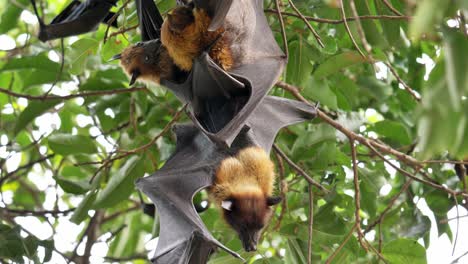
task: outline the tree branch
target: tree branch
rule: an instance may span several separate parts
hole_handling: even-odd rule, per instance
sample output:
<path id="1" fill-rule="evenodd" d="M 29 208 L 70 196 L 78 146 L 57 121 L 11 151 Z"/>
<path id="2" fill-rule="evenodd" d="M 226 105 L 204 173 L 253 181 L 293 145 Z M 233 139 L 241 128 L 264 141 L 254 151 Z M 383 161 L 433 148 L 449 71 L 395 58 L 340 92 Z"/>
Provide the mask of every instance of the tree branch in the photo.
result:
<path id="1" fill-rule="evenodd" d="M 4 88 L 0 88 L 0 92 L 11 96 L 21 98 L 25 98 L 29 100 L 37 100 L 41 101 L 52 100 L 68 100 L 81 97 L 97 96 L 104 95 L 111 95 L 116 94 L 136 92 L 143 91 L 148 91 L 146 87 L 137 87 L 118 89 L 87 92 L 78 93 L 65 96 L 49 95 L 45 96 L 43 95 L 37 96 L 25 94 L 17 93 Z"/>

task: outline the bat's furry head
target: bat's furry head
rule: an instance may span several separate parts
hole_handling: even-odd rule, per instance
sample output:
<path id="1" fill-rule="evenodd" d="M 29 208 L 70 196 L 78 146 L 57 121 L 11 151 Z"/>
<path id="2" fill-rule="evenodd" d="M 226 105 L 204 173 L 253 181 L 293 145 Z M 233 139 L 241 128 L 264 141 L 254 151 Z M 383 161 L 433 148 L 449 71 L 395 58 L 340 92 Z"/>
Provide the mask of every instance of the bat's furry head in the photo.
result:
<path id="1" fill-rule="evenodd" d="M 175 73 L 176 66 L 165 48 L 158 39 L 145 42 L 141 42 L 127 48 L 120 54 L 113 57 L 116 59 L 120 59 L 120 65 L 131 79 L 130 84 L 132 86 L 137 79 L 154 82 L 159 84 L 161 79 L 172 79 Z"/>
<path id="2" fill-rule="evenodd" d="M 215 183 L 209 190 L 210 194 L 217 204 L 222 208 L 224 217 L 227 222 L 238 234 L 246 251 L 255 251 L 262 230 L 268 223 L 272 215 L 272 211 L 271 206 L 279 203 L 281 198 L 272 196 L 274 180 L 274 165 L 264 150 L 258 147 L 249 147 L 242 150 L 234 157 L 228 158 L 222 161 L 216 173 L 216 178 Z"/>

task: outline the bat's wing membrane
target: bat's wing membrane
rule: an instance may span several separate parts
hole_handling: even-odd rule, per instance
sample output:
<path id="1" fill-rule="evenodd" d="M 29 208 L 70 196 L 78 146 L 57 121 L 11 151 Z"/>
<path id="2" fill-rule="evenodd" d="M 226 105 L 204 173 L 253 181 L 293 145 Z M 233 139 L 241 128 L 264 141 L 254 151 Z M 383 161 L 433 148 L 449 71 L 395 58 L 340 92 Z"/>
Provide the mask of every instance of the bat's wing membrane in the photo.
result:
<path id="1" fill-rule="evenodd" d="M 209 256 L 218 246 L 237 257 L 241 257 L 238 254 L 228 249 L 212 237 L 211 233 L 207 230 L 195 209 L 192 200 L 195 194 L 212 183 L 214 174 L 213 169 L 222 157 L 215 145 L 193 125 L 177 125 L 175 129 L 177 144 L 174 154 L 159 171 L 150 176 L 137 180 L 137 187 L 147 195 L 155 204 L 159 213 L 162 229 L 161 229 L 153 263 L 205 263 Z"/>
<path id="2" fill-rule="evenodd" d="M 54 39 L 61 38 L 83 34 L 93 30 L 108 17 L 110 8 L 114 5 L 117 0 L 88 0 L 84 3 L 74 0 L 71 4 L 66 7 L 52 22 L 50 25 L 45 25 L 43 21 L 40 21 L 40 26 L 39 39 L 42 41 L 46 41 Z M 37 17 L 39 18 L 35 2 L 35 0 L 31 0 Z"/>
<path id="3" fill-rule="evenodd" d="M 142 37 L 142 41 L 146 41 L 160 38 L 160 29 L 163 22 L 163 18 L 153 0 L 136 0 L 137 13 L 139 18 L 139 25 Z"/>
<path id="4" fill-rule="evenodd" d="M 246 125 L 250 128 L 250 131 L 253 135 L 254 142 L 261 147 L 268 153 L 270 151 L 276 136 L 280 129 L 287 126 L 303 122 L 315 118 L 317 113 L 316 111 L 316 107 L 305 103 L 280 97 L 272 96 L 266 96 L 260 105 L 255 110 L 249 118 Z"/>
<path id="5" fill-rule="evenodd" d="M 79 0 L 74 0 L 58 15 L 51 21 L 51 24 L 55 24 L 65 22 L 76 18 L 82 11 L 85 7 Z"/>

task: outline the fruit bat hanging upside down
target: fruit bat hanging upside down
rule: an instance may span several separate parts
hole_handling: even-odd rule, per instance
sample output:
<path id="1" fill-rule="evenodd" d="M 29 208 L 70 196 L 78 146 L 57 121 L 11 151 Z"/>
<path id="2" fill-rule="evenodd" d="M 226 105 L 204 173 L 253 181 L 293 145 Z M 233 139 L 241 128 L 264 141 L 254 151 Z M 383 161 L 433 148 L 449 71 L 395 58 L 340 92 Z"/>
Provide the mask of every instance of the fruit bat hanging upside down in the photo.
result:
<path id="1" fill-rule="evenodd" d="M 206 263 L 211 253 L 219 247 L 239 258 L 238 254 L 228 249 L 213 237 L 204 225 L 193 205 L 193 196 L 202 189 L 207 188 L 212 201 L 222 210 L 223 217 L 238 234 L 246 251 L 254 251 L 262 231 L 272 216 L 272 206 L 280 202 L 280 198 L 272 195 L 274 176 L 274 166 L 268 156 L 277 133 L 283 127 L 314 118 L 316 112 L 315 107 L 296 101 L 267 95 L 248 119 L 242 131 L 238 134 L 230 147 L 217 144 L 212 141 L 193 124 L 175 125 L 175 131 L 177 139 L 175 151 L 162 168 L 150 176 L 138 180 L 136 186 L 154 202 L 160 215 L 161 229 L 153 263 Z"/>

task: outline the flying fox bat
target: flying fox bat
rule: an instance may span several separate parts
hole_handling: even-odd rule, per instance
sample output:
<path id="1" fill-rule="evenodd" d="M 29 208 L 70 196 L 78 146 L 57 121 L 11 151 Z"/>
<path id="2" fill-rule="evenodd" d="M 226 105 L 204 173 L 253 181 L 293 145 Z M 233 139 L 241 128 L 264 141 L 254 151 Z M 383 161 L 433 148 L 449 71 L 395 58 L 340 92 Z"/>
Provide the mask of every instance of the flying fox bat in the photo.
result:
<path id="1" fill-rule="evenodd" d="M 139 179 L 136 183 L 137 187 L 154 202 L 160 215 L 161 229 L 153 263 L 206 263 L 211 253 L 219 247 L 225 250 L 234 256 L 240 256 L 224 246 L 211 235 L 196 212 L 192 200 L 195 194 L 206 187 L 214 204 L 221 208 L 225 219 L 237 232 L 246 251 L 255 250 L 261 231 L 267 223 L 272 213 L 270 207 L 281 200 L 272 195 L 273 177 L 273 167 L 268 154 L 278 131 L 283 127 L 314 118 L 316 114 L 315 107 L 300 102 L 278 97 L 267 96 L 252 113 L 230 147 L 214 142 L 194 124 L 176 125 L 174 129 L 177 140 L 175 151 L 162 168 L 151 176 Z"/>
<path id="2" fill-rule="evenodd" d="M 85 0 L 85 2 L 81 2 L 77 0 L 73 0 L 60 14 L 55 17 L 49 25 L 46 25 L 39 15 L 36 5 L 36 0 L 31 0 L 32 5 L 39 22 L 40 29 L 38 38 L 43 42 L 50 40 L 83 34 L 95 30 L 99 23 L 103 22 L 107 23 L 109 19 L 113 17 L 115 14 L 109 11 L 114 4 L 118 1 L 116 0 Z M 117 26 L 116 22 L 113 22 L 112 26 Z"/>
<path id="3" fill-rule="evenodd" d="M 212 24 L 217 28 L 222 22 L 233 0 L 225 1 L 196 1 L 188 3 L 182 1 L 178 1 L 179 6 L 170 12 L 164 24 L 162 17 L 153 0 L 136 0 L 136 4 L 139 18 L 140 29 L 143 43 L 138 43 L 125 49 L 122 53 L 112 57 L 116 59 L 121 59 L 121 66 L 131 79 L 130 86 L 138 79 L 151 82 L 160 83 L 160 79 L 177 80 L 182 79 L 183 72 L 190 71 L 193 59 L 212 44 L 210 55 L 216 58 L 216 62 L 226 69 L 232 67 L 232 58 L 224 39 L 218 40 L 223 29 L 214 32 L 208 31 Z M 171 45 L 162 45 L 158 40 L 170 38 Z M 174 28 L 180 28 L 180 34 L 170 34 Z M 165 34 L 166 38 L 161 37 L 161 32 Z M 193 15 L 197 15 L 197 19 L 195 21 Z M 189 22 L 193 25 L 188 26 Z M 177 52 L 180 48 L 181 52 Z"/>
<path id="4" fill-rule="evenodd" d="M 160 79 L 166 79 L 177 80 L 181 74 L 181 70 L 175 65 L 167 50 L 162 45 L 160 41 L 160 30 L 163 23 L 163 19 L 158 9 L 153 0 L 136 0 L 137 14 L 138 14 L 140 31 L 142 41 L 125 49 L 121 54 L 114 55 L 112 59 L 120 59 L 120 64 L 126 73 L 131 79 L 129 84 L 133 85 L 137 79 L 156 83 L 160 83 Z"/>
<path id="5" fill-rule="evenodd" d="M 196 0 L 193 4 L 193 9 L 189 6 L 183 6 L 186 10 L 181 13 L 191 14 L 196 18 L 198 13 L 206 13 L 209 19 L 202 23 L 206 28 L 202 32 L 208 32 L 212 30 L 219 33 L 211 44 L 199 51 L 198 55 L 194 58 L 189 72 L 185 71 L 176 63 L 176 59 L 172 57 L 167 46 L 156 40 L 137 45 L 126 50 L 115 58 L 121 58 L 121 63 L 125 70 L 131 77 L 131 83 L 140 78 L 161 83 L 174 93 L 181 101 L 189 104 L 190 116 L 196 125 L 213 140 L 229 146 L 242 128 L 247 119 L 266 95 L 278 78 L 286 62 L 285 56 L 276 42 L 264 14 L 262 0 L 240 0 L 236 1 Z M 218 57 L 212 57 L 212 52 L 214 48 L 228 50 L 232 57 L 232 64 L 228 69 L 224 69 Z M 192 43 L 180 43 L 179 46 L 190 46 Z M 164 25 L 160 34 L 164 40 Z M 222 44 L 223 48 L 217 47 L 218 42 Z M 192 23 L 188 27 L 193 27 L 197 23 Z M 195 31 L 195 35 L 200 35 L 199 31 Z M 169 23 L 167 18 L 163 24 Z M 175 45 L 173 41 L 167 45 Z M 135 53 L 137 47 L 139 51 Z"/>

